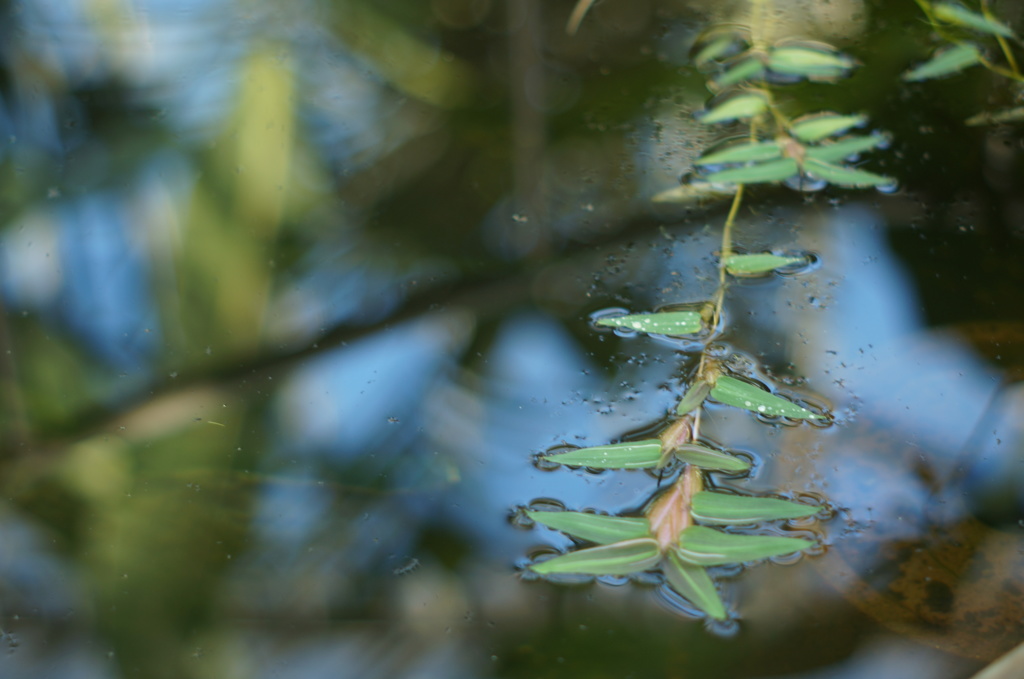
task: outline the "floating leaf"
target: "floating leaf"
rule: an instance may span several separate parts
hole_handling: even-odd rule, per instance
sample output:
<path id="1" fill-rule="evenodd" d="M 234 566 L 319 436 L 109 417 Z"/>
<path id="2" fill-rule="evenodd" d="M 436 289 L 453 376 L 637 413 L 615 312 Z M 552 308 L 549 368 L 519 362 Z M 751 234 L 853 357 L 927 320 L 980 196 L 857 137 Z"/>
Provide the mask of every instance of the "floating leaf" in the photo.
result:
<path id="1" fill-rule="evenodd" d="M 700 49 L 693 59 L 695 65 L 701 65 L 711 61 L 719 59 L 729 54 L 731 50 L 739 41 L 736 35 L 730 32 L 713 39 Z"/>
<path id="2" fill-rule="evenodd" d="M 902 78 L 907 81 L 918 81 L 950 75 L 958 72 L 981 61 L 981 54 L 975 45 L 967 43 L 962 43 L 938 52 L 929 60 L 903 74 Z"/>
<path id="3" fill-rule="evenodd" d="M 559 464 L 575 466 L 584 466 L 601 469 L 649 468 L 657 466 L 661 456 L 661 442 L 658 438 L 639 441 L 576 449 L 567 452 L 542 455 L 541 458 Z"/>
<path id="4" fill-rule="evenodd" d="M 860 125 L 866 122 L 866 116 L 860 115 L 841 115 L 830 113 L 822 113 L 803 117 L 790 125 L 790 132 L 798 139 L 805 142 L 814 142 L 845 131 L 852 127 Z"/>
<path id="5" fill-rule="evenodd" d="M 1014 38 L 1014 33 L 1010 28 L 1000 22 L 970 10 L 958 4 L 945 2 L 936 4 L 933 8 L 934 15 L 940 20 L 966 28 L 1007 38 Z"/>
<path id="6" fill-rule="evenodd" d="M 646 518 L 606 516 L 581 512 L 559 511 L 527 511 L 526 514 L 533 520 L 543 525 L 581 539 L 600 544 L 607 544 L 650 536 L 650 524 Z"/>
<path id="7" fill-rule="evenodd" d="M 651 537 L 620 542 L 571 552 L 530 566 L 531 569 L 540 574 L 573 573 L 596 575 L 625 575 L 649 569 L 657 565 L 661 559 L 658 543 Z"/>
<path id="8" fill-rule="evenodd" d="M 699 609 L 715 619 L 722 620 L 727 617 L 726 610 L 713 581 L 703 567 L 684 562 L 672 549 L 663 563 L 663 570 L 670 586 Z"/>
<path id="9" fill-rule="evenodd" d="M 731 255 L 724 260 L 727 272 L 735 276 L 751 276 L 770 272 L 782 267 L 806 262 L 806 257 L 790 257 L 767 254 L 745 254 L 741 255 Z"/>
<path id="10" fill-rule="evenodd" d="M 767 108 L 767 102 L 763 96 L 755 94 L 747 94 L 733 97 L 723 102 L 714 108 L 706 112 L 699 120 L 703 123 L 710 124 L 754 117 Z"/>
<path id="11" fill-rule="evenodd" d="M 833 78 L 843 75 L 856 64 L 854 60 L 847 56 L 837 52 L 795 46 L 774 48 L 769 55 L 768 67 L 774 72 L 788 75 L 805 76 L 811 78 Z"/>
<path id="12" fill-rule="evenodd" d="M 784 158 L 777 160 L 743 167 L 724 170 L 709 174 L 705 178 L 708 182 L 717 183 L 733 183 L 738 184 L 759 183 L 781 181 L 797 175 L 800 170 L 796 160 L 789 158 Z"/>
<path id="13" fill-rule="evenodd" d="M 1019 107 L 1015 108 L 994 112 L 983 112 L 975 115 L 965 121 L 965 124 L 971 126 L 1017 122 L 1024 120 L 1024 107 Z"/>
<path id="14" fill-rule="evenodd" d="M 850 156 L 876 147 L 889 141 L 889 136 L 881 134 L 866 136 L 855 136 L 835 142 L 806 148 L 806 158 L 810 158 L 828 163 L 840 162 Z"/>
<path id="15" fill-rule="evenodd" d="M 746 472 L 751 466 L 748 461 L 721 451 L 715 450 L 699 444 L 686 444 L 676 448 L 673 453 L 682 461 L 700 468 L 733 473 Z"/>
<path id="16" fill-rule="evenodd" d="M 781 157 L 782 152 L 778 144 L 774 142 L 754 142 L 734 145 L 719 151 L 713 152 L 694 161 L 695 165 L 707 165 L 769 160 Z"/>
<path id="17" fill-rule="evenodd" d="M 693 334 L 701 330 L 703 325 L 700 313 L 693 311 L 683 311 L 679 312 L 664 312 L 649 314 L 638 314 L 597 319 L 596 323 L 602 326 L 619 328 L 652 334 L 673 335 L 673 336 Z"/>
<path id="18" fill-rule="evenodd" d="M 804 164 L 804 169 L 809 173 L 832 184 L 847 187 L 863 187 L 887 185 L 892 185 L 894 179 L 866 171 L 831 164 L 812 158 L 806 158 Z"/>
<path id="19" fill-rule="evenodd" d="M 728 533 L 702 526 L 692 525 L 681 531 L 677 555 L 684 561 L 697 565 L 707 566 L 746 562 L 797 552 L 815 546 L 814 542 L 798 538 Z"/>
<path id="20" fill-rule="evenodd" d="M 702 380 L 690 386 L 675 410 L 677 415 L 684 415 L 698 408 L 704 401 L 710 393 L 711 385 L 707 382 Z"/>
<path id="21" fill-rule="evenodd" d="M 692 500 L 692 516 L 706 523 L 725 525 L 747 524 L 773 520 L 797 518 L 811 516 L 819 512 L 820 508 L 773 498 L 742 496 L 703 491 L 695 494 Z"/>
<path id="22" fill-rule="evenodd" d="M 713 81 L 715 88 L 720 89 L 748 80 L 762 76 L 765 70 L 764 66 L 759 59 L 751 57 L 740 62 L 730 67 L 721 75 Z"/>
<path id="23" fill-rule="evenodd" d="M 772 416 L 780 415 L 786 417 L 797 419 L 823 419 L 823 416 L 814 413 L 800 406 L 753 385 L 725 375 L 719 375 L 711 392 L 711 397 L 725 404 Z"/>
<path id="24" fill-rule="evenodd" d="M 652 197 L 652 202 L 685 204 L 703 201 L 720 199 L 734 194 L 737 190 L 735 186 L 726 187 L 713 185 L 704 181 L 695 181 L 662 191 Z"/>

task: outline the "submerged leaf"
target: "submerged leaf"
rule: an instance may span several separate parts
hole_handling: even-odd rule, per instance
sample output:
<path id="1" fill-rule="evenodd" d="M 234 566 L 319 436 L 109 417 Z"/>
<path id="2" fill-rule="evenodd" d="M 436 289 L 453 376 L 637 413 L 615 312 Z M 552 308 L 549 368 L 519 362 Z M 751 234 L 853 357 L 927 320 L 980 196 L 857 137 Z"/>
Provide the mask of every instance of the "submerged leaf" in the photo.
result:
<path id="1" fill-rule="evenodd" d="M 771 70 L 777 73 L 789 75 L 805 76 L 811 78 L 833 78 L 843 75 L 855 65 L 854 60 L 841 53 L 799 46 L 774 48 L 770 53 L 768 65 Z"/>
<path id="2" fill-rule="evenodd" d="M 721 75 L 713 81 L 714 87 L 721 89 L 748 80 L 760 77 L 765 71 L 764 66 L 759 59 L 752 57 L 741 61 L 730 67 Z"/>
<path id="3" fill-rule="evenodd" d="M 903 74 L 902 78 L 907 81 L 917 81 L 940 77 L 956 73 L 968 67 L 981 62 L 981 54 L 975 45 L 967 43 L 962 43 L 935 53 L 931 59 Z"/>
<path id="4" fill-rule="evenodd" d="M 797 419 L 824 419 L 822 415 L 816 414 L 796 404 L 784 399 L 756 386 L 725 375 L 719 375 L 711 392 L 711 397 L 725 404 L 772 416 L 780 415 L 786 417 Z"/>
<path id="5" fill-rule="evenodd" d="M 806 257 L 790 257 L 767 254 L 744 254 L 742 255 L 732 255 L 724 260 L 726 271 L 735 276 L 751 276 L 770 272 L 783 267 L 806 262 Z"/>
<path id="6" fill-rule="evenodd" d="M 805 158 L 804 168 L 809 174 L 835 185 L 854 188 L 889 185 L 895 183 L 892 178 L 861 170 L 832 164 L 813 158 Z"/>
<path id="7" fill-rule="evenodd" d="M 805 142 L 814 142 L 845 131 L 852 127 L 863 124 L 868 119 L 864 115 L 840 115 L 832 113 L 821 113 L 806 116 L 791 124 L 789 128 L 794 137 Z"/>
<path id="8" fill-rule="evenodd" d="M 657 565 L 661 559 L 658 543 L 652 538 L 640 538 L 571 552 L 530 566 L 532 570 L 540 574 L 573 573 L 596 575 L 625 575 L 649 569 Z"/>
<path id="9" fill-rule="evenodd" d="M 713 581 L 707 573 L 704 567 L 691 564 L 684 561 L 677 555 L 675 550 L 671 550 L 663 562 L 663 570 L 670 586 L 699 609 L 715 619 L 724 620 L 727 616 L 726 610 Z"/>
<path id="10" fill-rule="evenodd" d="M 998 21 L 989 18 L 979 13 L 974 12 L 958 4 L 947 2 L 935 4 L 933 11 L 936 17 L 943 21 L 966 28 L 1007 38 L 1015 37 L 1013 31 L 1007 26 Z"/>
<path id="11" fill-rule="evenodd" d="M 700 468 L 704 469 L 735 473 L 747 471 L 751 466 L 748 461 L 721 451 L 715 450 L 699 444 L 688 444 L 677 447 L 673 453 L 682 461 Z"/>
<path id="12" fill-rule="evenodd" d="M 774 142 L 755 142 L 734 145 L 701 157 L 694 161 L 694 165 L 707 165 L 769 160 L 781 157 L 782 152 L 778 144 Z"/>
<path id="13" fill-rule="evenodd" d="M 731 525 L 755 523 L 765 521 L 806 517 L 819 513 L 820 508 L 774 498 L 744 496 L 713 492 L 703 491 L 694 495 L 691 506 L 693 517 L 708 524 Z"/>
<path id="14" fill-rule="evenodd" d="M 687 527 L 680 535 L 678 554 L 683 561 L 693 564 L 707 566 L 746 562 L 797 552 L 815 546 L 814 542 L 798 538 L 727 533 L 702 526 L 694 526 Z"/>
<path id="15" fill-rule="evenodd" d="M 832 143 L 823 144 L 818 146 L 808 147 L 806 151 L 806 157 L 829 163 L 839 162 L 852 155 L 872 149 L 889 141 L 889 136 L 882 134 L 875 134 L 868 136 L 855 136 Z"/>
<path id="16" fill-rule="evenodd" d="M 541 455 L 542 459 L 564 465 L 585 466 L 600 469 L 623 469 L 656 467 L 661 457 L 661 441 L 657 439 L 647 439 L 647 440 L 576 449 L 567 452 Z"/>
<path id="17" fill-rule="evenodd" d="M 639 314 L 602 318 L 596 321 L 597 325 L 608 327 L 614 327 L 652 334 L 673 335 L 673 336 L 693 334 L 701 330 L 703 325 L 700 313 L 693 311 L 681 311 L 679 312 L 663 312 L 648 314 Z"/>
<path id="18" fill-rule="evenodd" d="M 709 42 L 700 49 L 693 59 L 695 65 L 701 65 L 728 55 L 734 46 L 740 42 L 738 36 L 731 32 L 719 36 Z"/>
<path id="19" fill-rule="evenodd" d="M 581 512 L 559 511 L 527 511 L 526 514 L 533 520 L 543 525 L 581 539 L 600 544 L 609 544 L 626 540 L 648 537 L 650 533 L 650 524 L 646 518 L 607 516 Z"/>
<path id="20" fill-rule="evenodd" d="M 717 183 L 733 183 L 737 184 L 758 183 L 782 181 L 798 174 L 799 168 L 796 160 L 789 158 L 783 158 L 778 160 L 742 167 L 723 170 L 709 174 L 705 178 L 708 182 Z"/>
<path id="21" fill-rule="evenodd" d="M 733 97 L 723 102 L 714 108 L 708 111 L 700 118 L 700 122 L 710 124 L 754 117 L 767 108 L 765 97 L 755 94 L 746 94 Z"/>
<path id="22" fill-rule="evenodd" d="M 676 409 L 676 415 L 684 415 L 700 407 L 710 393 L 711 386 L 708 382 L 701 380 L 689 387 Z"/>
<path id="23" fill-rule="evenodd" d="M 672 203 L 683 204 L 720 199 L 736 193 L 736 187 L 728 187 L 718 186 L 702 181 L 695 181 L 662 191 L 654 195 L 651 200 L 657 203 Z"/>
<path id="24" fill-rule="evenodd" d="M 1024 107 L 1018 107 L 1016 108 L 993 112 L 981 112 L 967 119 L 964 124 L 971 126 L 1017 122 L 1024 120 Z"/>

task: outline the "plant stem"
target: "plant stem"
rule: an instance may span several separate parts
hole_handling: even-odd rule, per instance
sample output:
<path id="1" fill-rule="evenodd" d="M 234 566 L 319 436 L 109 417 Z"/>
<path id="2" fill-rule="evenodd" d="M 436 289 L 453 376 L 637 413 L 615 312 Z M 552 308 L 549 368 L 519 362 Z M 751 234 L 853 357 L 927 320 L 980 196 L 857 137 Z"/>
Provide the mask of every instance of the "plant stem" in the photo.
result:
<path id="1" fill-rule="evenodd" d="M 997 41 L 1007 61 L 1011 68 L 1014 77 L 1020 80 L 1021 74 L 1014 56 L 1007 42 L 1003 36 L 996 34 Z M 981 5 L 982 12 L 986 19 L 993 21 L 997 21 L 996 17 L 991 13 L 988 0 L 982 0 Z"/>

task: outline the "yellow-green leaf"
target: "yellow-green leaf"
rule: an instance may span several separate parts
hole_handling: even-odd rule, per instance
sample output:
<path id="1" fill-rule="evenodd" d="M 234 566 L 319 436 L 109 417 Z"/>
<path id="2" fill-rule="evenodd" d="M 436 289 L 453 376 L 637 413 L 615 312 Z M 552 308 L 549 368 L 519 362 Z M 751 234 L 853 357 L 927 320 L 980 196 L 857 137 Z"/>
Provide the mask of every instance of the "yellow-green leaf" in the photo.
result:
<path id="1" fill-rule="evenodd" d="M 855 65 L 854 59 L 837 52 L 794 46 L 774 48 L 770 53 L 768 64 L 770 70 L 781 74 L 803 76 L 811 78 L 835 78 L 843 75 Z"/>
<path id="2" fill-rule="evenodd" d="M 765 69 L 760 60 L 751 56 L 729 67 L 717 78 L 713 82 L 715 88 L 720 89 L 759 77 L 764 73 Z"/>
<path id="3" fill-rule="evenodd" d="M 945 2 L 934 5 L 933 10 L 935 16 L 942 21 L 977 31 L 1008 38 L 1015 37 L 1013 31 L 1006 25 L 994 19 L 989 18 L 979 13 L 974 12 L 958 4 Z"/>
<path id="4" fill-rule="evenodd" d="M 829 163 L 840 162 L 850 156 L 876 147 L 889 141 L 889 136 L 881 134 L 866 136 L 856 136 L 831 143 L 806 148 L 806 157 Z"/>
<path id="5" fill-rule="evenodd" d="M 895 183 L 892 178 L 861 170 L 832 164 L 813 158 L 805 158 L 804 168 L 807 173 L 835 185 L 854 188 L 888 185 Z"/>
<path id="6" fill-rule="evenodd" d="M 814 142 L 845 131 L 852 127 L 865 123 L 868 117 L 861 115 L 842 115 L 831 113 L 819 113 L 806 116 L 792 123 L 789 128 L 792 135 L 803 142 Z"/>
<path id="7" fill-rule="evenodd" d="M 695 181 L 662 191 L 652 197 L 652 201 L 658 203 L 667 203 L 684 204 L 721 199 L 735 193 L 737 189 L 735 186 L 727 186 L 713 185 L 705 181 Z"/>
<path id="8" fill-rule="evenodd" d="M 583 466 L 600 469 L 615 469 L 648 468 L 657 466 L 661 458 L 661 442 L 658 438 L 633 442 L 629 442 L 577 449 L 566 452 L 542 455 L 542 459 L 564 465 Z"/>
<path id="9" fill-rule="evenodd" d="M 663 312 L 648 314 L 638 314 L 604 318 L 597 319 L 596 324 L 607 327 L 613 327 L 651 334 L 658 334 L 675 336 L 692 334 L 702 330 L 703 324 L 700 314 L 694 311 L 682 311 L 680 312 Z"/>
<path id="10" fill-rule="evenodd" d="M 782 153 L 778 144 L 774 142 L 755 142 L 749 143 L 735 144 L 719 151 L 715 151 L 694 161 L 695 165 L 710 165 L 728 163 L 734 163 L 769 160 L 781 157 Z"/>
<path id="11" fill-rule="evenodd" d="M 713 492 L 703 491 L 695 494 L 692 501 L 692 515 L 701 522 L 722 525 L 732 525 L 756 523 L 766 521 L 812 516 L 820 511 L 820 507 L 814 507 L 774 498 L 744 496 Z"/>
<path id="12" fill-rule="evenodd" d="M 724 261 L 727 272 L 735 276 L 753 276 L 770 272 L 783 267 L 806 262 L 806 257 L 789 257 L 770 254 L 743 254 L 729 256 Z"/>
<path id="13" fill-rule="evenodd" d="M 530 566 L 532 570 L 540 574 L 573 573 L 596 575 L 625 575 L 650 569 L 660 563 L 661 555 L 657 541 L 652 538 L 640 538 L 571 552 Z"/>
<path id="14" fill-rule="evenodd" d="M 682 561 L 697 565 L 709 566 L 752 561 L 797 552 L 815 546 L 814 542 L 798 538 L 728 533 L 702 526 L 692 525 L 681 531 L 677 554 Z"/>
<path id="15" fill-rule="evenodd" d="M 778 160 L 742 167 L 723 170 L 705 176 L 706 181 L 713 183 L 728 183 L 741 184 L 774 182 L 781 181 L 797 175 L 800 171 L 796 160 L 789 158 L 783 158 Z"/>
<path id="16" fill-rule="evenodd" d="M 726 610 L 713 581 L 707 573 L 704 567 L 684 562 L 673 549 L 663 562 L 663 571 L 670 586 L 699 609 L 715 619 L 722 620 L 727 617 Z"/>
<path id="17" fill-rule="evenodd" d="M 726 375 L 719 375 L 711 392 L 711 397 L 725 404 L 772 416 L 782 416 L 795 419 L 823 419 L 823 416 L 814 413 L 796 404 L 784 399 L 756 386 Z"/>
<path id="18" fill-rule="evenodd" d="M 715 450 L 699 444 L 684 444 L 673 451 L 676 457 L 682 461 L 703 469 L 714 470 L 732 473 L 746 472 L 750 467 L 750 463 L 743 459 L 721 451 Z"/>
<path id="19" fill-rule="evenodd" d="M 1017 122 L 1024 120 L 1024 107 L 1018 107 L 1016 108 L 992 112 L 982 112 L 973 116 L 965 121 L 965 124 L 971 126 Z"/>
<path id="20" fill-rule="evenodd" d="M 766 110 L 767 102 L 763 96 L 756 94 L 745 94 L 730 98 L 704 114 L 700 119 L 701 123 L 709 124 L 751 118 Z"/>
<path id="21" fill-rule="evenodd" d="M 675 410 L 677 415 L 684 415 L 698 408 L 704 401 L 710 393 L 711 385 L 707 382 L 702 380 L 690 386 Z"/>
<path id="22" fill-rule="evenodd" d="M 907 81 L 918 81 L 950 75 L 958 72 L 981 61 L 981 54 L 975 45 L 967 43 L 962 43 L 935 53 L 932 58 L 903 74 L 902 78 Z"/>
<path id="23" fill-rule="evenodd" d="M 650 536 L 650 525 L 648 520 L 644 518 L 607 516 L 581 512 L 561 511 L 557 512 L 545 511 L 527 511 L 526 514 L 534 521 L 548 527 L 568 534 L 577 538 L 600 544 L 609 544 L 622 541 Z"/>

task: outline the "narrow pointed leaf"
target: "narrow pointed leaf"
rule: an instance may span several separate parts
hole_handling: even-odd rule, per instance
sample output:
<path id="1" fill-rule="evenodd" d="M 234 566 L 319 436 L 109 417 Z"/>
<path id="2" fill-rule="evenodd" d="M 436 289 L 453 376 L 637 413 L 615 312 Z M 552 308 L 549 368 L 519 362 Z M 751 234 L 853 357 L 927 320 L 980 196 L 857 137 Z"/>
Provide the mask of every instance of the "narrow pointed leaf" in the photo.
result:
<path id="1" fill-rule="evenodd" d="M 661 457 L 661 442 L 658 438 L 639 441 L 584 448 L 561 453 L 542 455 L 542 459 L 565 465 L 584 466 L 601 469 L 651 468 L 657 466 Z"/>
<path id="2" fill-rule="evenodd" d="M 989 124 L 997 124 L 1015 122 L 1019 122 L 1024 119 L 1024 107 L 1018 107 L 1016 108 L 993 112 L 982 112 L 973 116 L 965 121 L 965 125 L 974 126 Z"/>
<path id="3" fill-rule="evenodd" d="M 844 132 L 852 127 L 861 125 L 868 119 L 864 115 L 842 115 L 827 113 L 804 117 L 790 126 L 790 132 L 798 139 L 805 142 L 815 142 L 830 136 Z"/>
<path id="4" fill-rule="evenodd" d="M 1012 39 L 1014 34 L 1010 28 L 1000 22 L 970 10 L 958 4 L 945 2 L 936 4 L 933 8 L 934 15 L 942 21 L 977 31 Z"/>
<path id="5" fill-rule="evenodd" d="M 663 570 L 670 586 L 677 592 L 698 608 L 714 619 L 722 620 L 727 617 L 726 609 L 711 578 L 704 567 L 691 564 L 684 561 L 672 549 L 663 563 Z"/>
<path id="6" fill-rule="evenodd" d="M 530 566 L 532 570 L 540 574 L 573 573 L 596 575 L 626 575 L 652 568 L 660 562 L 661 556 L 657 542 L 652 538 L 640 538 L 571 552 Z"/>
<path id="7" fill-rule="evenodd" d="M 806 158 L 804 164 L 804 168 L 806 172 L 837 186 L 856 188 L 894 184 L 892 178 L 857 169 L 836 165 L 812 158 Z"/>
<path id="8" fill-rule="evenodd" d="M 707 382 L 702 380 L 689 387 L 676 409 L 676 415 L 684 415 L 700 407 L 710 393 L 711 385 Z"/>
<path id="9" fill-rule="evenodd" d="M 765 71 L 764 66 L 759 59 L 751 57 L 733 65 L 726 69 L 725 72 L 713 81 L 715 87 L 720 89 L 762 76 Z"/>
<path id="10" fill-rule="evenodd" d="M 761 161 L 781 158 L 782 151 L 776 142 L 756 142 L 735 145 L 712 153 L 695 160 L 695 165 L 708 165 L 728 163 L 735 163 L 753 161 Z"/>
<path id="11" fill-rule="evenodd" d="M 811 516 L 819 512 L 821 508 L 774 498 L 740 496 L 714 492 L 702 491 L 694 495 L 692 502 L 692 515 L 701 522 L 719 525 L 734 525 L 756 523 L 763 521 L 797 518 Z"/>
<path id="12" fill-rule="evenodd" d="M 695 55 L 693 60 L 695 65 L 701 65 L 710 61 L 716 60 L 729 54 L 734 45 L 738 42 L 737 38 L 734 34 L 730 33 L 718 37 L 712 40 L 702 47 L 699 52 Z"/>
<path id="13" fill-rule="evenodd" d="M 754 117 L 766 109 L 767 105 L 765 97 L 754 94 L 747 94 L 730 98 L 704 114 L 700 119 L 701 123 L 710 124 Z"/>
<path id="14" fill-rule="evenodd" d="M 889 141 L 888 135 L 880 134 L 866 136 L 855 136 L 835 142 L 806 148 L 806 157 L 828 163 L 840 162 L 850 156 L 876 147 Z"/>
<path id="15" fill-rule="evenodd" d="M 855 65 L 854 59 L 840 53 L 802 47 L 780 47 L 772 50 L 769 56 L 768 67 L 773 71 L 781 74 L 803 76 L 814 78 L 831 78 L 843 75 Z"/>
<path id="16" fill-rule="evenodd" d="M 619 328 L 652 334 L 675 335 L 686 335 L 698 332 L 702 329 L 702 320 L 699 312 L 691 311 L 666 312 L 647 314 L 637 314 L 597 319 L 596 323 L 602 326 Z"/>
<path id="17" fill-rule="evenodd" d="M 674 454 L 682 461 L 703 469 L 714 470 L 732 473 L 744 472 L 750 469 L 750 463 L 741 458 L 697 444 L 686 444 L 675 449 Z"/>
<path id="18" fill-rule="evenodd" d="M 732 255 L 725 259 L 725 264 L 727 272 L 735 276 L 752 276 L 770 272 L 783 267 L 806 262 L 806 257 L 788 257 L 769 254 L 745 254 L 743 255 Z"/>
<path id="19" fill-rule="evenodd" d="M 691 525 L 682 531 L 679 542 L 678 555 L 683 561 L 697 565 L 707 566 L 746 562 L 797 552 L 815 546 L 814 542 L 798 538 L 727 533 L 703 526 Z"/>
<path id="20" fill-rule="evenodd" d="M 710 174 L 705 177 L 706 181 L 714 183 L 731 183 L 740 184 L 774 182 L 781 181 L 797 175 L 799 170 L 796 160 L 789 158 L 784 158 L 777 160 L 743 167 L 724 170 Z"/>
<path id="21" fill-rule="evenodd" d="M 577 538 L 600 544 L 607 544 L 650 536 L 650 524 L 646 518 L 607 516 L 581 512 L 561 511 L 527 511 L 526 514 L 533 520 L 549 528 L 563 532 Z"/>
<path id="22" fill-rule="evenodd" d="M 696 202 L 718 200 L 736 193 L 736 187 L 726 187 L 713 185 L 703 181 L 697 181 L 674 187 L 660 192 L 653 196 L 651 200 L 657 203 L 687 204 Z"/>
<path id="23" fill-rule="evenodd" d="M 902 78 L 907 81 L 918 81 L 950 75 L 958 72 L 981 61 L 981 54 L 975 45 L 963 43 L 951 47 L 938 52 L 929 60 L 903 74 Z"/>
<path id="24" fill-rule="evenodd" d="M 823 417 L 789 401 L 751 384 L 725 375 L 719 375 L 711 392 L 711 397 L 725 404 L 772 416 L 782 416 L 795 419 L 822 419 Z"/>

